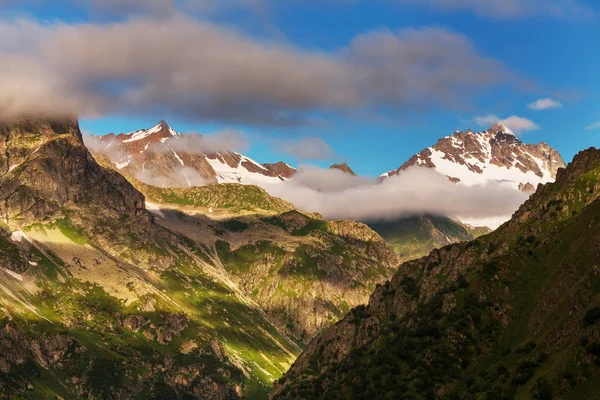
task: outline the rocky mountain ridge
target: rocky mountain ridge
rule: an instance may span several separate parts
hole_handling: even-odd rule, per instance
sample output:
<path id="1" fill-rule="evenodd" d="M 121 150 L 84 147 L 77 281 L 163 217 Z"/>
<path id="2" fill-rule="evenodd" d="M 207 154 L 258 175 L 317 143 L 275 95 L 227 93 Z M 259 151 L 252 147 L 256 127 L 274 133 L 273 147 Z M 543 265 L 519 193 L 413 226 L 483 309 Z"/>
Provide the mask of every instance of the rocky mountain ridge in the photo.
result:
<path id="1" fill-rule="evenodd" d="M 106 154 L 119 170 L 126 174 L 136 177 L 147 183 L 164 187 L 188 187 L 214 183 L 236 183 L 253 184 L 276 183 L 291 177 L 296 170 L 283 162 L 262 165 L 244 155 L 228 149 L 204 151 L 201 144 L 196 142 L 202 137 L 197 135 L 182 134 L 174 130 L 164 120 L 150 129 L 144 129 L 126 134 L 97 136 L 95 138 L 106 146 L 102 149 L 96 149 L 96 153 Z"/>
<path id="2" fill-rule="evenodd" d="M 494 181 L 501 183 L 515 189 L 530 190 L 539 184 L 553 181 L 559 168 L 563 168 L 565 164 L 558 152 L 545 143 L 533 144 L 525 144 L 514 135 L 511 131 L 501 124 L 496 124 L 491 128 L 480 133 L 469 130 L 464 132 L 457 131 L 453 135 L 442 138 L 434 145 L 423 150 L 412 157 L 396 170 L 390 171 L 381 175 L 382 179 L 396 175 L 410 167 L 417 166 L 434 169 L 446 176 L 453 182 L 471 185 Z"/>
<path id="3" fill-rule="evenodd" d="M 470 241 L 492 231 L 486 227 L 473 227 L 443 216 L 425 214 L 417 216 L 407 217 L 391 220 L 368 222 L 369 226 L 383 237 L 397 253 L 402 261 L 407 261 L 423 257 L 430 253 L 433 249 L 440 248 L 455 243 Z"/>
<path id="4" fill-rule="evenodd" d="M 250 396 L 265 398 L 273 379 L 285 371 L 298 352 L 298 346 L 270 323 L 261 309 L 216 268 L 206 250 L 192 241 L 155 223 L 156 215 L 146 211 L 144 197 L 121 175 L 98 164 L 85 147 L 76 121 L 24 120 L 0 126 L 2 145 L 1 211 L 5 219 L 0 224 L 0 339 L 0 397 L 53 398 L 179 398 L 232 399 Z"/>

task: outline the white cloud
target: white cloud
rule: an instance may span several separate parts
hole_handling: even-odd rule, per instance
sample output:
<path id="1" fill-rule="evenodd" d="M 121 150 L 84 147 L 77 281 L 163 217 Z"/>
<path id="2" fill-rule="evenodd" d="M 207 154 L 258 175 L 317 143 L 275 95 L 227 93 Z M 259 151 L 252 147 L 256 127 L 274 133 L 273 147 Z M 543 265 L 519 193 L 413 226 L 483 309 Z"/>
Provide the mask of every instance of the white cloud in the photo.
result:
<path id="1" fill-rule="evenodd" d="M 271 142 L 276 151 L 283 152 L 302 161 L 315 160 L 330 160 L 337 159 L 338 156 L 328 143 L 318 137 L 303 137 L 296 139 L 278 140 Z"/>
<path id="2" fill-rule="evenodd" d="M 528 119 L 514 115 L 507 118 L 501 118 L 495 115 L 487 115 L 485 116 L 479 116 L 474 118 L 475 122 L 480 126 L 488 128 L 493 125 L 497 123 L 501 124 L 505 126 L 518 135 L 525 131 L 529 131 L 536 130 L 540 129 L 539 125 Z"/>
<path id="3" fill-rule="evenodd" d="M 543 99 L 539 99 L 534 102 L 529 104 L 528 107 L 533 110 L 543 110 L 557 108 L 562 108 L 562 103 L 559 101 L 555 100 L 551 98 L 545 98 Z"/>
<path id="4" fill-rule="evenodd" d="M 169 148 L 179 152 L 200 153 L 213 153 L 225 150 L 231 150 L 241 152 L 247 150 L 249 146 L 249 142 L 246 136 L 243 132 L 231 129 L 205 135 L 195 134 L 185 134 L 170 138 L 167 143 Z M 163 151 L 164 146 L 153 146 L 149 149 Z"/>
<path id="5" fill-rule="evenodd" d="M 451 31 L 435 28 L 404 29 L 399 31 L 378 31 L 357 36 L 346 46 L 330 53 L 303 49 L 287 43 L 261 40 L 210 22 L 193 20 L 178 14 L 160 19 L 143 17 L 107 24 L 85 23 L 72 25 L 21 20 L 0 23 L 0 119 L 29 114 L 99 116 L 110 114 L 169 114 L 191 119 L 278 125 L 305 123 L 307 115 L 317 109 L 336 112 L 384 106 L 395 108 L 423 108 L 457 104 L 466 92 L 483 90 L 497 84 L 518 82 L 501 62 L 480 55 L 468 37 Z"/>
<path id="6" fill-rule="evenodd" d="M 586 130 L 593 130 L 600 129 L 600 122 L 595 122 L 586 127 Z"/>
<path id="7" fill-rule="evenodd" d="M 452 11 L 469 10 L 479 15 L 497 19 L 514 19 L 535 16 L 543 16 L 557 18 L 585 17 L 592 16 L 596 13 L 592 7 L 579 0 L 397 0 L 402 3 L 423 6 L 428 5 L 443 11 Z"/>
<path id="8" fill-rule="evenodd" d="M 146 184 L 159 187 L 184 188 L 192 186 L 202 186 L 207 183 L 205 180 L 197 171 L 190 167 L 181 166 L 177 168 L 167 175 L 163 175 L 151 169 L 140 170 L 136 175 L 136 178 Z"/>
<path id="9" fill-rule="evenodd" d="M 495 182 L 471 187 L 450 182 L 448 178 L 431 169 L 414 167 L 408 169 L 379 183 L 375 181 L 357 177 L 353 177 L 336 170 L 318 169 L 314 167 L 298 172 L 294 179 L 283 183 L 264 186 L 269 193 L 291 202 L 301 209 L 308 211 L 321 213 L 326 219 L 335 219 L 346 218 L 364 221 L 383 219 L 391 219 L 409 215 L 428 213 L 444 215 L 460 219 L 479 220 L 486 219 L 501 222 L 508 220 L 512 214 L 527 197 L 525 194 Z"/>

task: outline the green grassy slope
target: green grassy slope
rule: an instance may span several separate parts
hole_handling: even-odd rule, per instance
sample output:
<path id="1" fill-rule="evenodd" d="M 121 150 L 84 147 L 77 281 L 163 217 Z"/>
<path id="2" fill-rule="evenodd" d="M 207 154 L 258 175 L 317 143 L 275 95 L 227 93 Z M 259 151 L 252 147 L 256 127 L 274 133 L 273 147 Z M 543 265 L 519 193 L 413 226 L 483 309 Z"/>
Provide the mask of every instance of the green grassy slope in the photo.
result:
<path id="1" fill-rule="evenodd" d="M 202 207 L 206 208 L 225 209 L 235 212 L 246 211 L 244 212 L 261 211 L 281 213 L 295 209 L 293 205 L 283 200 L 271 196 L 263 189 L 257 186 L 232 183 L 208 185 L 203 187 L 181 188 L 162 188 L 151 186 L 132 180 L 136 188 L 146 196 L 148 200 L 164 204 L 169 204 L 179 206 Z"/>
<path id="2" fill-rule="evenodd" d="M 148 398 L 205 397 L 219 393 L 224 398 L 266 398 L 273 380 L 281 376 L 296 356 L 299 349 L 282 335 L 247 298 L 212 271 L 204 250 L 185 239 L 163 232 L 168 245 L 161 250 L 172 260 L 167 266 L 134 265 L 104 253 L 69 220 L 64 219 L 48 225 L 37 224 L 25 229 L 25 234 L 48 238 L 47 242 L 12 242 L 6 232 L 0 240 L 1 254 L 14 260 L 12 268 L 21 275 L 0 271 L 0 347 L 6 350 L 15 347 L 23 349 L 19 354 L 0 354 L 0 387 L 4 396 L 31 398 L 105 398 L 113 396 Z M 102 278 L 85 271 L 107 266 L 100 257 L 115 260 L 117 265 Z M 116 279 L 132 300 L 124 300 L 111 293 L 111 279 Z M 130 238 L 126 252 L 131 256 L 156 249 L 134 246 Z"/>

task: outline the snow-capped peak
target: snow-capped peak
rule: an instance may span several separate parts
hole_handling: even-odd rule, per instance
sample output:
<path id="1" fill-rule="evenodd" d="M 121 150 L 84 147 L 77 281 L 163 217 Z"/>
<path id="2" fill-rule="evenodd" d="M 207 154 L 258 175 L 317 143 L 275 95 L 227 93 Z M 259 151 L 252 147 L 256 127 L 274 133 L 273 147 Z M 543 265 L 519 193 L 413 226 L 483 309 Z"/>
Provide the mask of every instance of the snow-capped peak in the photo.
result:
<path id="1" fill-rule="evenodd" d="M 144 129 L 136 131 L 126 135 L 128 138 L 125 140 L 123 140 L 123 143 L 128 143 L 144 139 L 153 135 L 157 135 L 162 138 L 167 137 L 174 137 L 180 134 L 173 129 L 163 120 L 153 127 L 149 129 Z"/>

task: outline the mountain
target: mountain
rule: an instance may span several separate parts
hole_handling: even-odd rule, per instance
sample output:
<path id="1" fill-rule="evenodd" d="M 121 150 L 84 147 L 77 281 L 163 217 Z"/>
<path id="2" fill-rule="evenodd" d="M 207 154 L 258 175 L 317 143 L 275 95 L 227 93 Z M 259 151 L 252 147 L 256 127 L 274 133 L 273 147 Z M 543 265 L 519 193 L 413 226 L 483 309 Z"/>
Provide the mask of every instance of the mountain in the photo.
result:
<path id="1" fill-rule="evenodd" d="M 244 293 L 258 304 L 281 331 L 301 342 L 307 343 L 313 336 L 347 313 L 351 308 L 367 301 L 369 295 L 376 286 L 392 276 L 399 263 L 398 256 L 379 235 L 364 224 L 348 220 L 326 221 L 319 215 L 296 210 L 291 204 L 270 196 L 262 189 L 253 185 L 219 184 L 204 187 L 175 189 L 138 186 L 157 212 L 157 223 L 194 241 L 200 246 L 207 249 L 214 261 Z"/>
<path id="2" fill-rule="evenodd" d="M 442 138 L 434 145 L 423 150 L 412 157 L 398 169 L 381 174 L 381 179 L 396 175 L 412 166 L 419 166 L 434 169 L 449 178 L 452 182 L 465 184 L 470 186 L 491 181 L 496 181 L 515 189 L 525 189 L 530 190 L 539 184 L 553 181 L 559 168 L 565 167 L 564 162 L 558 152 L 545 143 L 535 144 L 524 144 L 508 128 L 498 123 L 491 128 L 480 133 L 476 133 L 469 130 L 464 133 L 459 131 L 450 136 Z"/>
<path id="3" fill-rule="evenodd" d="M 566 399 L 597 398 L 600 391 L 600 255 L 600 150 L 592 148 L 578 154 L 566 169 L 558 169 L 555 182 L 543 185 L 520 207 L 511 220 L 492 233 L 470 242 L 451 245 L 432 252 L 426 257 L 402 264 L 392 280 L 376 289 L 366 306 L 356 307 L 341 321 L 313 340 L 278 384 L 272 398 L 277 399 L 398 398 L 440 398 L 507 399 L 511 398 Z"/>
<path id="4" fill-rule="evenodd" d="M 434 249 L 443 247 L 450 244 L 473 240 L 482 235 L 489 233 L 489 229 L 482 227 L 473 227 L 451 219 L 447 217 L 426 214 L 424 215 L 400 218 L 395 220 L 386 220 L 368 223 L 369 227 L 382 236 L 396 252 L 402 261 L 407 261 L 425 256 Z"/>
<path id="5" fill-rule="evenodd" d="M 259 184 L 280 182 L 291 177 L 295 169 L 284 163 L 262 165 L 243 155 L 230 150 L 216 150 L 211 148 L 216 146 L 207 141 L 203 143 L 203 137 L 199 135 L 181 134 L 170 127 L 164 120 L 156 126 L 126 134 L 97 136 L 93 138 L 104 144 L 103 148 L 97 148 L 94 152 L 108 155 L 118 169 L 147 183 L 164 187 L 182 187 L 199 186 L 212 183 L 228 183 Z"/>
<path id="6" fill-rule="evenodd" d="M 338 169 L 348 174 L 353 176 L 357 176 L 355 172 L 350 168 L 346 162 L 345 162 L 341 164 L 334 164 L 329 167 L 331 169 Z"/>
<path id="7" fill-rule="evenodd" d="M 299 347 L 272 324 L 258 305 L 241 291 L 213 262 L 211 252 L 191 240 L 156 223 L 157 216 L 146 211 L 144 196 L 121 175 L 98 164 L 85 147 L 76 121 L 24 120 L 0 126 L 1 151 L 0 210 L 3 217 L 0 229 L 0 398 L 177 398 L 232 399 L 244 397 L 266 398 L 272 381 L 283 373 L 299 352 Z"/>
<path id="8" fill-rule="evenodd" d="M 352 308 L 367 300 L 371 290 L 394 274 L 399 258 L 381 237 L 365 225 L 350 221 L 324 221 L 320 215 L 301 212 L 285 201 L 273 197 L 257 186 L 230 183 L 189 188 L 162 188 L 146 185 L 133 177 L 125 178 L 105 155 L 92 156 L 85 147 L 77 121 L 25 120 L 0 126 L 0 198 L 0 349 L 0 393 L 2 398 L 191 398 L 208 399 L 267 398 L 271 384 L 287 370 L 309 338 L 331 325 Z M 139 141 L 156 134 L 170 140 L 171 130 L 163 127 L 153 132 L 138 132 Z"/>
<path id="9" fill-rule="evenodd" d="M 137 189 L 146 196 L 146 204 L 156 216 L 157 223 L 190 239 L 209 251 L 213 260 L 244 293 L 258 303 L 266 312 L 272 322 L 287 335 L 303 343 L 344 315 L 351 308 L 366 301 L 373 288 L 393 275 L 400 260 L 383 238 L 364 224 L 347 220 L 325 221 L 320 214 L 300 211 L 290 203 L 274 197 L 258 186 L 227 183 L 188 188 L 161 188 L 148 185 L 134 178 L 127 177 Z M 99 161 L 110 169 L 115 167 L 105 157 L 98 157 Z"/>

